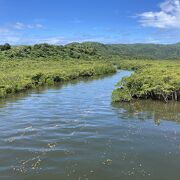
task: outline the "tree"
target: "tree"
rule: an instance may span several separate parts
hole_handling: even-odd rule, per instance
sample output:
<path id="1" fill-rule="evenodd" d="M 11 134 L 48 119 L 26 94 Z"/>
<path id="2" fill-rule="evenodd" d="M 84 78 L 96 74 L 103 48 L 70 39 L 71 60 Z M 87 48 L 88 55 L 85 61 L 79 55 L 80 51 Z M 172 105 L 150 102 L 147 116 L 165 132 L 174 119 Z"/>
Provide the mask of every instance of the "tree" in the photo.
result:
<path id="1" fill-rule="evenodd" d="M 0 46 L 0 50 L 3 51 L 5 51 L 11 49 L 11 48 L 10 44 L 6 43 L 5 44 Z"/>

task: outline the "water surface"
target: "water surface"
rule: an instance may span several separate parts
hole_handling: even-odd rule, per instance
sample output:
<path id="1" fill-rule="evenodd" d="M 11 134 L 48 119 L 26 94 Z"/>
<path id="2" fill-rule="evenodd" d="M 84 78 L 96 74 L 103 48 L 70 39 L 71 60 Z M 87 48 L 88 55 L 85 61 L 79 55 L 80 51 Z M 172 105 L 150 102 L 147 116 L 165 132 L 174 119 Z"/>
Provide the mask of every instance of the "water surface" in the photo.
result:
<path id="1" fill-rule="evenodd" d="M 175 103 L 165 104 L 158 102 L 147 101 L 119 104 L 111 104 L 111 94 L 115 84 L 124 76 L 131 74 L 127 71 L 121 71 L 115 75 L 100 79 L 76 82 L 67 84 L 61 87 L 56 87 L 42 90 L 38 90 L 17 96 L 1 102 L 0 107 L 0 179 L 35 180 L 47 180 L 51 179 L 66 180 L 110 180 L 114 179 L 129 180 L 180 180 L 180 103 Z"/>

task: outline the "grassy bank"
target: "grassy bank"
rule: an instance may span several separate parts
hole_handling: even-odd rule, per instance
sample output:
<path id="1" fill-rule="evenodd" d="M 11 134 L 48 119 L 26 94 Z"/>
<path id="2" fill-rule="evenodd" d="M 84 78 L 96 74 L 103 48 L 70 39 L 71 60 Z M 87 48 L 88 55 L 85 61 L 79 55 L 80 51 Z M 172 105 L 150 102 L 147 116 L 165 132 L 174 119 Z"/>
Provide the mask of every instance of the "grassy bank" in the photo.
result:
<path id="1" fill-rule="evenodd" d="M 42 60 L 32 60 L 26 59 L 28 60 L 12 60 L 0 61 L 0 98 L 6 97 L 11 94 L 13 94 L 33 88 L 44 85 L 52 85 L 55 83 L 59 83 L 67 81 L 84 77 L 98 76 L 108 74 L 114 73 L 116 70 L 110 63 L 106 62 L 96 61 L 88 61 L 78 60 L 68 61 L 60 60 L 56 61 L 52 59 L 46 60 L 40 61 Z"/>
<path id="2" fill-rule="evenodd" d="M 117 85 L 117 87 L 113 92 L 112 94 L 112 98 L 113 102 L 127 101 L 131 101 L 134 99 L 149 99 L 162 100 L 166 102 L 170 100 L 180 101 L 180 61 L 160 61 L 133 60 L 129 61 L 124 61 L 114 62 L 120 70 L 121 69 L 135 70 L 135 71 L 130 77 L 126 77 L 121 80 Z"/>
<path id="3" fill-rule="evenodd" d="M 2 98 L 15 93 L 39 86 L 53 84 L 80 78 L 83 77 L 87 77 L 110 74 L 116 71 L 113 65 L 115 65 L 119 69 L 133 70 L 135 73 L 119 82 L 113 93 L 112 98 L 114 102 L 125 101 L 130 101 L 134 99 L 156 99 L 166 101 L 172 100 L 179 101 L 180 99 L 180 61 L 174 59 L 179 59 L 179 44 L 167 46 L 163 45 L 147 45 L 143 44 L 129 45 L 106 45 L 98 43 L 91 43 L 87 42 L 85 43 L 72 43 L 64 46 L 60 46 L 44 44 L 38 44 L 31 46 L 11 46 L 7 44 L 0 46 L 0 98 Z M 159 57 L 161 60 L 158 61 L 150 59 L 154 59 Z M 164 61 L 162 58 L 168 58 L 173 59 Z M 143 60 L 144 57 L 149 60 Z"/>

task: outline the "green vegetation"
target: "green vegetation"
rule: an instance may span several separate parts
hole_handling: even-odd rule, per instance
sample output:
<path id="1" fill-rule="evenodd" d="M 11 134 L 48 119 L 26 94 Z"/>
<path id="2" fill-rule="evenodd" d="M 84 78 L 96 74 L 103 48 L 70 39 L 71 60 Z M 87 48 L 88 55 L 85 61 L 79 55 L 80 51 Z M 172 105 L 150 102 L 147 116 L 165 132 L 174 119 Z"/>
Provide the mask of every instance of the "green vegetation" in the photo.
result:
<path id="1" fill-rule="evenodd" d="M 94 57 L 98 58 L 98 54 L 96 53 L 96 49 L 91 46 L 85 44 L 73 43 L 65 46 L 44 44 L 37 44 L 33 46 L 16 46 L 12 47 L 7 44 L 0 46 L 0 59 L 13 59 L 22 58 L 20 59 L 29 58 L 33 59 L 42 58 L 51 58 L 49 57 L 57 58 L 70 59 L 68 58 L 75 59 L 88 59 Z"/>
<path id="2" fill-rule="evenodd" d="M 126 77 L 124 78 L 117 84 L 118 88 L 115 89 L 112 94 L 112 98 L 114 102 L 125 101 L 130 101 L 134 99 L 149 99 L 162 100 L 166 102 L 170 100 L 180 101 L 180 62 L 178 61 L 150 61 L 136 60 L 134 61 L 121 61 L 117 63 L 118 68 L 123 69 L 128 69 L 135 70 L 135 71 L 130 77 Z"/>
<path id="3" fill-rule="evenodd" d="M 122 78 L 124 79 L 117 84 L 118 88 L 115 89 L 112 96 L 114 102 L 121 101 L 130 101 L 134 99 L 155 99 L 167 101 L 171 100 L 180 101 L 180 62 L 177 60 L 180 59 L 180 43 L 172 45 L 139 44 L 133 44 L 129 45 L 121 44 L 117 44 L 107 45 L 99 43 L 89 42 L 83 43 L 73 43 L 63 46 L 44 44 L 38 44 L 31 46 L 11 46 L 7 43 L 0 46 L 0 97 L 5 97 L 9 94 L 11 94 L 31 88 L 46 84 L 52 84 L 82 77 L 86 77 L 113 73 L 116 71 L 113 65 L 117 66 L 118 69 L 136 70 L 130 77 Z M 159 61 L 151 60 L 159 58 Z M 168 61 L 162 60 L 168 58 L 172 60 L 166 60 Z"/>
<path id="4" fill-rule="evenodd" d="M 10 44 L 7 43 L 3 45 L 0 45 L 0 51 L 6 51 L 11 49 L 11 48 Z"/>
<path id="5" fill-rule="evenodd" d="M 65 46 L 61 46 L 45 44 L 38 44 L 31 46 L 10 46 L 9 44 L 5 44 L 0 46 L 0 98 L 7 97 L 8 95 L 27 90 L 28 89 L 48 84 L 53 84 L 80 78 L 83 77 L 89 77 L 110 74 L 116 72 L 115 68 L 112 64 L 107 61 L 101 60 L 101 56 L 96 53 L 97 50 L 88 43 L 81 44 L 77 43 L 73 43 Z"/>
<path id="6" fill-rule="evenodd" d="M 108 45 L 108 46 L 111 51 L 112 52 L 105 51 L 108 53 L 112 54 L 112 53 L 121 57 L 127 57 L 127 59 L 152 59 L 157 60 L 155 59 L 160 59 L 164 60 L 165 59 L 169 59 L 173 60 L 176 59 L 180 59 L 180 43 L 176 43 L 178 44 L 165 45 L 155 44 L 126 44 Z"/>
<path id="7" fill-rule="evenodd" d="M 61 60 L 57 61 L 50 59 L 45 61 L 36 60 L 32 60 L 0 61 L 0 98 L 6 97 L 10 94 L 12 94 L 26 90 L 32 88 L 48 84 L 49 85 L 66 81 L 83 77 L 88 77 L 109 74 L 116 72 L 115 68 L 111 64 L 107 62 L 87 61 L 67 61 Z"/>
<path id="8" fill-rule="evenodd" d="M 91 59 L 92 57 L 98 59 L 103 57 L 108 58 L 112 58 L 131 59 L 180 59 L 180 43 L 170 45 L 148 44 L 110 44 L 110 45 L 93 42 L 85 42 L 83 43 L 73 43 L 63 46 L 43 44 L 37 44 L 33 46 L 14 46 L 10 47 L 8 43 L 0 47 L 0 59 L 15 58 L 31 58 L 60 57 L 64 59 L 72 58 L 79 59 Z"/>

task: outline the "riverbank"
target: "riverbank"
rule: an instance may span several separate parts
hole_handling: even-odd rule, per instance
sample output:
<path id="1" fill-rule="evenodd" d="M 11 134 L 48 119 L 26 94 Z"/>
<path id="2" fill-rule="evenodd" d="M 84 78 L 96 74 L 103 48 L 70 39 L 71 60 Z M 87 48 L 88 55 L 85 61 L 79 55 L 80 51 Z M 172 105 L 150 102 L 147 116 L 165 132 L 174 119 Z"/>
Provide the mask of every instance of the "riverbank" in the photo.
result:
<path id="1" fill-rule="evenodd" d="M 30 89 L 45 85 L 52 85 L 56 83 L 66 82 L 70 80 L 81 78 L 97 76 L 115 73 L 116 71 L 115 67 L 110 63 L 106 61 L 100 62 L 102 61 L 96 61 L 74 60 L 50 60 L 52 59 L 46 61 L 42 60 L 14 60 L 0 61 L 0 98 L 4 98 L 10 95 Z"/>
<path id="2" fill-rule="evenodd" d="M 69 60 L 55 59 L 49 58 L 47 59 L 40 59 L 32 60 L 28 59 L 14 60 L 0 60 L 0 98 L 4 98 L 10 95 L 14 94 L 41 86 L 46 85 L 53 85 L 59 83 L 66 82 L 75 79 L 98 76 L 104 75 L 108 75 L 116 72 L 116 69 L 132 70 L 136 72 L 129 77 L 125 77 L 117 84 L 117 88 L 113 91 L 112 96 L 112 102 L 131 101 L 135 99 L 148 99 L 161 100 L 167 102 L 170 100 L 179 101 L 180 99 L 180 61 L 172 61 L 136 60 L 117 60 L 119 59 L 111 60 L 78 60 L 80 59 Z"/>
<path id="3" fill-rule="evenodd" d="M 180 101 L 180 62 L 178 61 L 161 61 L 139 60 L 133 60 L 129 61 L 125 60 L 127 61 L 119 61 L 114 63 L 116 64 L 118 69 L 125 69 L 132 70 L 136 71 L 129 77 L 125 77 L 117 84 L 117 88 L 113 91 L 112 96 L 112 101 L 114 102 L 127 101 L 131 101 L 134 99 L 146 99 L 161 100 L 167 102 L 171 100 L 178 101 Z"/>

